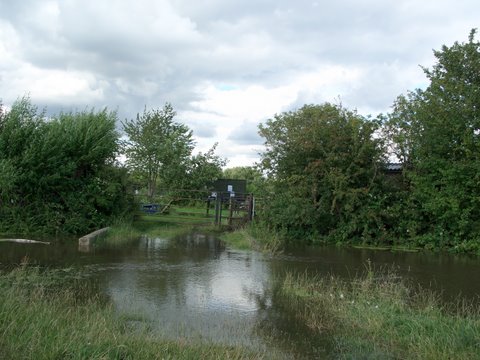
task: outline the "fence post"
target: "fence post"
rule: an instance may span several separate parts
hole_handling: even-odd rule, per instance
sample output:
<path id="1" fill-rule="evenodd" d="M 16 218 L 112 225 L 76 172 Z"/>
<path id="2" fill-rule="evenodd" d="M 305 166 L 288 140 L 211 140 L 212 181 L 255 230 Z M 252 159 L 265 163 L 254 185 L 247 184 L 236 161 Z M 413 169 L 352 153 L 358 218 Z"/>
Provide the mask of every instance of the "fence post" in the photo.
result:
<path id="1" fill-rule="evenodd" d="M 253 194 L 249 194 L 247 198 L 247 207 L 248 219 L 249 221 L 253 221 L 254 211 L 254 199 Z"/>
<path id="2" fill-rule="evenodd" d="M 228 225 L 231 227 L 233 223 L 233 198 L 230 194 L 229 205 L 229 212 Z"/>
<path id="3" fill-rule="evenodd" d="M 215 201 L 215 225 L 221 225 L 221 206 L 222 196 L 220 192 L 218 192 Z"/>

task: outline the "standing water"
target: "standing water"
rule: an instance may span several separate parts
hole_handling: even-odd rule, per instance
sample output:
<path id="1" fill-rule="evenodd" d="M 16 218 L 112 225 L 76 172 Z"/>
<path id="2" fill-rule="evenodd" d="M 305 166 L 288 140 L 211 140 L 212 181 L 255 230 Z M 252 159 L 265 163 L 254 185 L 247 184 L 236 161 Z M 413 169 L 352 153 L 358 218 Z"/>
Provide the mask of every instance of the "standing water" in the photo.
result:
<path id="1" fill-rule="evenodd" d="M 251 251 L 239 251 L 228 249 L 215 237 L 198 234 L 191 234 L 171 240 L 143 237 L 136 243 L 127 247 L 111 249 L 97 249 L 87 253 L 79 252 L 74 243 L 52 245 L 0 243 L 0 265 L 18 264 L 28 258 L 29 263 L 58 267 L 80 267 L 90 275 L 92 279 L 100 284 L 100 289 L 109 296 L 118 312 L 127 319 L 133 331 L 147 329 L 159 333 L 163 338 L 180 339 L 247 347 L 286 357 L 321 357 L 329 352 L 329 340 L 312 342 L 307 329 L 295 321 L 294 315 L 275 293 L 273 285 L 288 272 L 311 274 L 330 274 L 342 277 L 352 277 L 361 272 L 368 260 L 375 266 L 395 265 L 398 273 L 413 282 L 441 292 L 444 299 L 448 301 L 459 296 L 474 300 L 480 292 L 480 283 L 471 278 L 480 271 L 480 260 L 476 257 L 447 255 L 443 254 L 375 251 L 327 247 L 294 252 L 273 256 Z"/>

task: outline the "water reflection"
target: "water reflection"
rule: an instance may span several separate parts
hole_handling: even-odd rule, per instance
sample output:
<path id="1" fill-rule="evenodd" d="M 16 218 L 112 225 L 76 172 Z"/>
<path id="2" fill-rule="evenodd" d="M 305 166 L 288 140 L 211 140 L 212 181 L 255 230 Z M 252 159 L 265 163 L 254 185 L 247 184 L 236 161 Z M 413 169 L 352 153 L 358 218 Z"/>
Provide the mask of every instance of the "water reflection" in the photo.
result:
<path id="1" fill-rule="evenodd" d="M 92 278 L 99 283 L 99 288 L 110 297 L 118 311 L 132 321 L 133 326 L 146 326 L 168 338 L 211 342 L 232 345 L 250 346 L 258 350 L 264 350 L 274 358 L 289 357 L 324 358 L 329 352 L 331 347 L 328 338 L 321 338 L 311 333 L 302 323 L 298 322 L 289 305 L 275 291 L 275 280 L 283 277 L 286 272 L 298 272 L 310 274 L 330 274 L 350 278 L 362 271 L 367 260 L 377 267 L 394 264 L 401 275 L 416 283 L 442 291 L 446 300 L 454 298 L 460 294 L 469 299 L 477 298 L 480 291 L 480 285 L 475 276 L 480 273 L 480 262 L 478 257 L 425 253 L 398 253 L 329 247 L 287 252 L 283 255 L 273 256 L 247 251 L 234 251 L 227 248 L 214 237 L 200 234 L 192 234 L 172 240 L 143 237 L 136 243 L 128 247 L 111 249 L 93 249 L 87 253 L 79 253 L 75 242 L 44 246 L 45 245 L 0 243 L 0 265 L 18 264 L 27 256 L 31 263 L 58 267 L 77 266 L 90 273 Z"/>
<path id="2" fill-rule="evenodd" d="M 138 263 L 106 271 L 102 275 L 108 293 L 120 312 L 129 315 L 139 315 L 148 320 L 149 325 L 166 337 L 191 339 L 231 345 L 241 345 L 266 350 L 268 345 L 257 336 L 253 336 L 259 314 L 259 305 L 255 298 L 264 296 L 268 287 L 270 276 L 269 266 L 261 254 L 229 251 L 214 237 L 199 235 L 191 235 L 170 241 L 158 238 L 154 239 L 142 238 L 138 246 L 139 254 L 143 254 L 144 260 L 137 257 Z M 148 266 L 143 265 L 148 259 Z"/>

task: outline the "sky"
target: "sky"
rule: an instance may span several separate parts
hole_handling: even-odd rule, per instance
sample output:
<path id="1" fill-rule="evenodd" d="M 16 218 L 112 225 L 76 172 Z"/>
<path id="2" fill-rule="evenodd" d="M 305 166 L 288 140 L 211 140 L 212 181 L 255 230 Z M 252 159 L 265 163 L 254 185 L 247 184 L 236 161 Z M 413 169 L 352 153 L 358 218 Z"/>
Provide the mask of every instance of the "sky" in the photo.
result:
<path id="1" fill-rule="evenodd" d="M 171 103 L 177 113 L 176 121 L 187 124 L 193 131 L 198 151 L 204 152 L 217 142 L 217 154 L 228 159 L 228 167 L 254 165 L 263 149 L 263 140 L 258 134 L 258 125 L 280 113 L 297 109 L 305 104 L 338 103 L 365 116 L 388 112 L 397 96 L 428 84 L 421 67 L 431 67 L 435 62 L 433 50 L 440 50 L 442 45 L 467 41 L 470 30 L 480 26 L 480 7 L 475 0 L 339 0 L 335 1 L 277 0 L 30 0 L 0 0 L 0 99 L 7 109 L 18 98 L 28 95 L 33 103 L 50 114 L 94 108 L 116 110 L 121 131 L 121 120 L 133 119 L 146 108 L 162 108 L 166 102 Z"/>

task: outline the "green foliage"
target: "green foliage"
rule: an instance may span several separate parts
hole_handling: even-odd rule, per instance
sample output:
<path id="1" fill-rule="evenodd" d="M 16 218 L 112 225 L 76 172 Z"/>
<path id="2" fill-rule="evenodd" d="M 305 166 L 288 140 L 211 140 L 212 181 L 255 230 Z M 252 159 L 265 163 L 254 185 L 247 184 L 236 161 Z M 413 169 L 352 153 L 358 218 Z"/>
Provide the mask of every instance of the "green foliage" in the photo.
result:
<path id="1" fill-rule="evenodd" d="M 282 234 L 291 243 L 327 241 L 341 243 L 359 242 L 372 245 L 419 246 L 429 249 L 449 249 L 453 251 L 480 252 L 480 198 L 479 193 L 480 175 L 480 47 L 473 29 L 466 43 L 457 43 L 434 52 L 437 62 L 431 69 L 423 69 L 430 83 L 426 89 L 413 91 L 398 97 L 391 113 L 374 120 L 363 118 L 356 113 L 330 104 L 305 106 L 297 111 L 280 114 L 260 127 L 260 133 L 265 139 L 266 150 L 262 155 L 261 169 L 268 174 L 268 189 L 271 193 L 260 214 L 267 228 Z M 387 155 L 396 157 L 403 165 L 402 174 L 385 175 L 385 159 Z"/>
<path id="2" fill-rule="evenodd" d="M 399 158 L 404 162 L 406 179 L 409 189 L 404 198 L 403 221 L 407 220 L 415 229 L 412 235 L 413 240 L 429 247 L 442 248 L 458 248 L 460 244 L 465 244 L 480 238 L 480 199 L 479 195 L 480 173 L 480 75 L 480 43 L 474 39 L 476 32 L 472 30 L 468 43 L 455 43 L 451 47 L 443 46 L 441 51 L 434 51 L 437 62 L 432 69 L 423 69 L 431 84 L 424 90 L 418 90 L 407 95 L 399 97 L 388 120 L 390 139 L 395 148 L 399 150 Z"/>
<path id="3" fill-rule="evenodd" d="M 26 233 L 82 233 L 106 224 L 113 217 L 118 217 L 128 211 L 131 201 L 126 194 L 127 183 L 126 172 L 114 165 L 118 136 L 115 130 L 116 114 L 104 110 L 99 112 L 87 111 L 76 113 L 62 113 L 47 120 L 30 103 L 29 99 L 23 98 L 14 104 L 11 111 L 1 116 L 0 123 L 0 168 L 2 169 L 0 199 L 3 203 L 0 224 L 3 231 Z"/>
<path id="4" fill-rule="evenodd" d="M 149 110 L 145 109 L 143 113 L 137 115 L 136 121 L 124 121 L 123 126 L 128 138 L 124 143 L 124 148 L 127 159 L 127 165 L 140 176 L 141 180 L 145 182 L 148 189 L 148 197 L 154 197 L 159 181 L 165 188 L 178 180 L 186 171 L 189 158 L 194 146 L 191 130 L 185 125 L 175 122 L 174 118 L 176 114 L 171 105 L 167 103 L 163 109 Z"/>
<path id="5" fill-rule="evenodd" d="M 176 114 L 171 105 L 167 103 L 162 110 L 144 110 L 143 115 L 137 115 L 136 121 L 126 121 L 123 125 L 128 138 L 124 143 L 124 149 L 127 159 L 127 165 L 133 177 L 137 179 L 139 189 L 147 188 L 148 200 L 152 202 L 159 187 L 164 191 L 179 190 L 203 190 L 221 175 L 221 169 L 227 161 L 215 154 L 216 143 L 205 153 L 200 152 L 196 155 L 192 155 L 194 144 L 192 137 L 192 132 L 186 125 L 175 122 L 174 118 Z"/>
<path id="6" fill-rule="evenodd" d="M 380 176 L 382 157 L 382 142 L 372 136 L 379 126 L 377 121 L 365 119 L 355 112 L 349 111 L 342 107 L 326 103 L 322 105 L 308 105 L 296 111 L 280 114 L 260 127 L 260 134 L 265 138 L 266 150 L 262 155 L 261 167 L 268 175 L 273 191 L 263 215 L 275 230 L 286 231 L 290 239 L 309 239 L 321 237 L 337 241 L 344 241 L 351 237 L 364 236 L 367 222 L 375 224 L 377 215 L 368 213 L 368 206 L 377 200 L 376 185 Z"/>
<path id="7" fill-rule="evenodd" d="M 213 144 L 215 145 L 205 153 L 198 152 L 200 153 L 191 157 L 188 162 L 188 167 L 186 171 L 186 176 L 180 182 L 182 183 L 181 187 L 185 189 L 200 190 L 207 189 L 207 186 L 220 177 L 222 173 L 222 167 L 226 165 L 226 160 L 215 154 L 217 144 Z"/>

